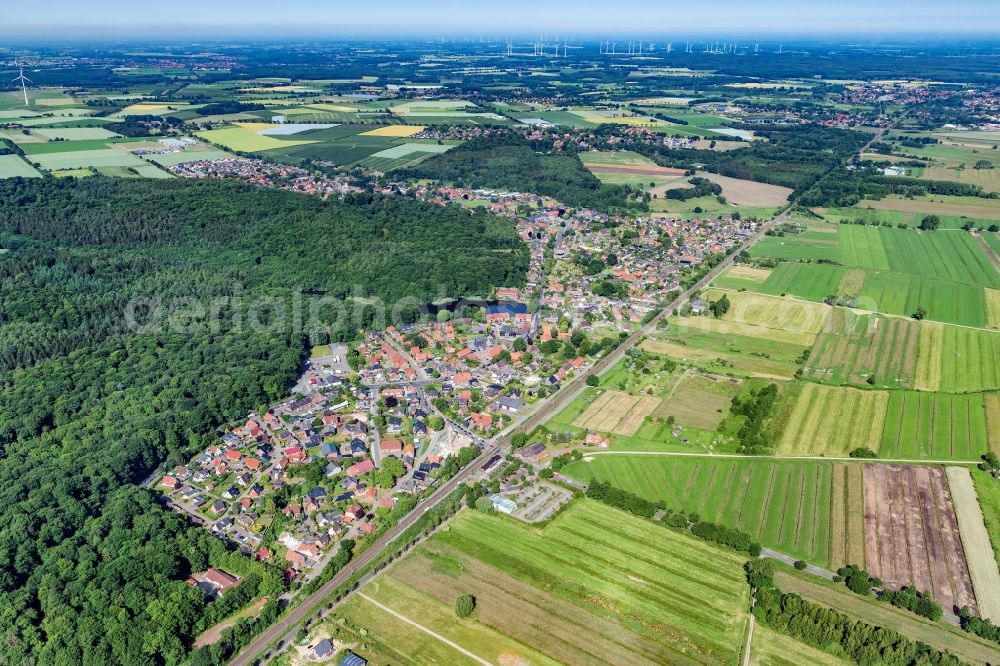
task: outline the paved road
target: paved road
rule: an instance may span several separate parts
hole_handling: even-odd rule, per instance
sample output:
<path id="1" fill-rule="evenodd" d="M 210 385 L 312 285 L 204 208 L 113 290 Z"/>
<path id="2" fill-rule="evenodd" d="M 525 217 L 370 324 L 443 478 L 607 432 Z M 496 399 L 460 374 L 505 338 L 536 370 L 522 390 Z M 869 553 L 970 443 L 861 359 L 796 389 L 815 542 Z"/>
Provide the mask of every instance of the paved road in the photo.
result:
<path id="1" fill-rule="evenodd" d="M 571 401 L 586 389 L 586 378 L 591 375 L 600 375 L 624 358 L 626 352 L 647 336 L 655 332 L 658 324 L 665 318 L 671 315 L 674 309 L 683 305 L 697 292 L 704 288 L 714 279 L 731 266 L 737 256 L 762 238 L 767 230 L 783 222 L 789 215 L 791 208 L 791 203 L 784 210 L 771 220 L 761 225 L 760 229 L 747 239 L 695 284 L 683 291 L 646 324 L 631 334 L 616 348 L 594 364 L 589 370 L 579 375 L 562 390 L 544 403 L 544 408 L 537 411 L 518 425 L 516 430 L 530 432 Z M 515 429 L 511 429 L 511 436 Z"/>
<path id="2" fill-rule="evenodd" d="M 240 652 L 231 662 L 236 666 L 246 666 L 254 662 L 254 657 L 266 649 L 270 644 L 291 634 L 303 620 L 313 614 L 319 606 L 333 591 L 376 557 L 426 511 L 441 501 L 462 482 L 480 470 L 497 451 L 496 446 L 484 446 L 484 452 L 403 519 L 360 556 L 349 563 L 329 581 L 303 601 L 287 615 L 260 635 Z M 507 445 L 513 433 L 518 430 L 530 432 L 573 399 L 586 388 L 586 377 L 604 372 L 623 358 L 626 352 L 655 330 L 659 322 L 732 264 L 735 257 L 759 240 L 769 228 L 782 222 L 789 215 L 790 205 L 769 222 L 762 224 L 760 229 L 696 283 L 684 291 L 649 322 L 621 342 L 619 346 L 597 362 L 590 370 L 577 376 L 558 393 L 545 402 L 543 406 L 518 424 L 507 429 L 501 441 L 498 436 L 493 441 Z"/>
<path id="3" fill-rule="evenodd" d="M 237 666 L 245 666 L 254 662 L 254 657 L 272 643 L 294 631 L 302 620 L 311 615 L 326 598 L 357 571 L 374 559 L 421 515 L 442 500 L 463 481 L 479 471 L 498 450 L 496 446 L 489 446 L 484 442 L 483 453 L 451 479 L 383 536 L 364 553 L 347 565 L 324 586 L 312 594 L 280 621 L 261 634 L 238 654 L 231 663 Z M 617 348 L 595 363 L 593 367 L 576 377 L 560 391 L 545 402 L 543 406 L 520 422 L 512 425 L 490 441 L 506 446 L 515 431 L 530 432 L 571 401 L 586 388 L 586 378 L 591 375 L 599 375 L 624 358 L 625 353 L 654 331 L 660 322 L 733 264 L 736 257 L 763 237 L 766 231 L 787 219 L 794 204 L 791 203 L 733 251 L 696 283 L 681 293 L 645 325 L 623 340 Z M 887 128 L 877 133 L 861 152 L 884 135 Z"/>

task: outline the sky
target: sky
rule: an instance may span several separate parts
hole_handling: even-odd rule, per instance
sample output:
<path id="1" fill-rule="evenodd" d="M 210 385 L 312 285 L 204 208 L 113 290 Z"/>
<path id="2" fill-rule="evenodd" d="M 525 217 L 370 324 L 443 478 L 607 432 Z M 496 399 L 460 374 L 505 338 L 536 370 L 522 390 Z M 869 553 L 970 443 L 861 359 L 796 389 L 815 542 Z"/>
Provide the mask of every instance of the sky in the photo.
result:
<path id="1" fill-rule="evenodd" d="M 89 38 L 93 39 L 211 37 L 324 37 L 424 35 L 436 34 L 517 36 L 531 34 L 599 36 L 740 35 L 873 35 L 891 38 L 910 34 L 1000 36 L 1000 0 L 736 0 L 378 0 L 371 2 L 332 0 L 173 0 L 162 4 L 135 0 L 100 0 L 94 3 L 77 0 L 16 0 L 3 9 L 0 36 L 31 38 Z"/>

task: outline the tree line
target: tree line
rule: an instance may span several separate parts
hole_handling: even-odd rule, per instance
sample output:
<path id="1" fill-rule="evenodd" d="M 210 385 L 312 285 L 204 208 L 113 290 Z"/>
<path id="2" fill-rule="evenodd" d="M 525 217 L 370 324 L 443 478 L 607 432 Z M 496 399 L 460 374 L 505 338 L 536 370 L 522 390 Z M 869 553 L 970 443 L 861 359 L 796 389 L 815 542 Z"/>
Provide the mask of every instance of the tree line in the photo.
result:
<path id="1" fill-rule="evenodd" d="M 249 597 L 274 592 L 274 577 L 238 554 L 230 557 L 220 541 L 159 506 L 136 485 L 159 466 L 179 465 L 218 436 L 217 428 L 286 396 L 315 337 L 275 313 L 264 330 L 238 324 L 264 296 L 292 307 L 294 286 L 301 285 L 305 306 L 322 295 L 349 296 L 354 283 L 387 302 L 408 295 L 423 303 L 437 297 L 437 283 L 458 294 L 486 295 L 496 284 L 523 283 L 528 253 L 510 223 L 485 213 L 368 195 L 338 201 L 223 182 L 92 179 L 0 179 L 0 245 L 10 251 L 0 254 L 0 562 L 0 661 L 11 663 L 181 663 L 190 653 L 193 639 L 206 625 Z M 222 297 L 218 326 L 132 328 L 123 315 L 130 300 L 141 297 L 202 302 Z M 248 587 L 212 610 L 183 579 L 212 564 L 245 576 Z M 352 321 L 343 335 L 351 337 L 361 324 Z M 183 314 L 181 306 L 165 307 L 171 315 Z"/>

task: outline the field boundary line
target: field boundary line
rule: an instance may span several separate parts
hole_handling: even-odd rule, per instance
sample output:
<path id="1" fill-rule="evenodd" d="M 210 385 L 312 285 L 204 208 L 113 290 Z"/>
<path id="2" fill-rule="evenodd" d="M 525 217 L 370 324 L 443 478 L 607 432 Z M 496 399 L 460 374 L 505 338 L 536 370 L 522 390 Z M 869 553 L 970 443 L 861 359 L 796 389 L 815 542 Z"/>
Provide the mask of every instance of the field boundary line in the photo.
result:
<path id="1" fill-rule="evenodd" d="M 871 459 L 853 458 L 846 456 L 800 456 L 756 455 L 662 451 L 649 451 L 607 450 L 605 451 L 589 451 L 584 454 L 584 458 L 600 455 L 615 455 L 693 457 L 719 458 L 753 460 L 795 460 L 866 463 L 891 463 L 933 465 L 978 465 L 982 460 L 953 460 L 898 458 L 879 458 Z"/>
<path id="2" fill-rule="evenodd" d="M 400 620 L 415 627 L 416 628 L 458 651 L 471 659 L 485 666 L 493 666 L 491 663 L 481 658 L 452 641 L 429 629 L 419 624 L 413 620 L 384 605 L 362 592 L 358 592 L 358 596 Z"/>

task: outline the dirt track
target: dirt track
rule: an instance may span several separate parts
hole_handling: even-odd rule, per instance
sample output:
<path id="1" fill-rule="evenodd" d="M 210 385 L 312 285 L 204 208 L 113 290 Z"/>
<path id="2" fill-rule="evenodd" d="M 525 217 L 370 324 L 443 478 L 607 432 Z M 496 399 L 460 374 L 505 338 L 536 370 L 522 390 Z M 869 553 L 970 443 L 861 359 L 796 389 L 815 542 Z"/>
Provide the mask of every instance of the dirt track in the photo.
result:
<path id="1" fill-rule="evenodd" d="M 957 519 L 943 469 L 939 467 L 873 464 L 864 466 L 865 543 L 867 570 L 873 575 L 881 578 L 887 587 L 895 589 L 905 586 L 914 586 L 920 591 L 928 591 L 949 612 L 967 605 L 976 610 L 975 597 L 959 534 Z"/>

